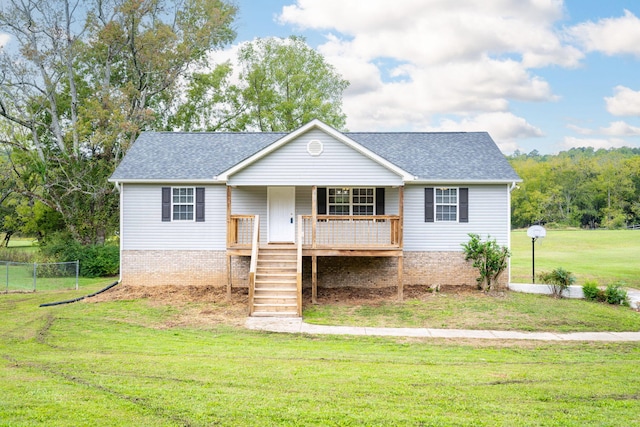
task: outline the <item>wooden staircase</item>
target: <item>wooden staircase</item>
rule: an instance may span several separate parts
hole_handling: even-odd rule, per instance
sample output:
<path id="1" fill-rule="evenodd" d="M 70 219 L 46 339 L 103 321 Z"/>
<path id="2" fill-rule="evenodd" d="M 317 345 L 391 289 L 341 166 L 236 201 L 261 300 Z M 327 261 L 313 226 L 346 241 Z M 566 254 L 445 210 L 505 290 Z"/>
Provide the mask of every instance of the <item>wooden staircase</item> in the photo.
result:
<path id="1" fill-rule="evenodd" d="M 294 245 L 284 245 L 280 246 L 270 245 L 259 249 L 257 257 L 257 265 L 255 275 L 255 286 L 250 309 L 251 316 L 274 317 L 299 317 L 298 305 L 297 268 L 297 251 Z"/>

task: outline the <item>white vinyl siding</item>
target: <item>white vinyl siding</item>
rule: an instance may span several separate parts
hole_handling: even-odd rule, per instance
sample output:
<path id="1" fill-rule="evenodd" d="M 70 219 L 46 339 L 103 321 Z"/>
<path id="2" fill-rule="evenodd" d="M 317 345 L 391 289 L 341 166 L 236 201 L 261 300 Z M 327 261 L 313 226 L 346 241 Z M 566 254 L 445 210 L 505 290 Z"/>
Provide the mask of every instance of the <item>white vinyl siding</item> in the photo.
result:
<path id="1" fill-rule="evenodd" d="M 377 187 L 402 185 L 402 178 L 387 168 L 350 147 L 319 130 L 312 130 L 236 173 L 229 178 L 229 185 L 302 186 L 317 185 L 323 187 Z M 310 140 L 320 140 L 323 145 L 323 153 L 314 157 L 307 152 L 307 145 Z"/>
<path id="2" fill-rule="evenodd" d="M 476 233 L 485 238 L 489 235 L 502 245 L 507 245 L 509 237 L 509 194 L 507 185 L 463 185 L 468 188 L 469 223 L 451 222 L 425 222 L 425 198 L 424 193 L 426 185 L 406 185 L 404 199 L 405 203 L 404 210 L 403 238 L 405 251 L 462 251 L 461 244 L 469 240 L 468 233 Z"/>
<path id="3" fill-rule="evenodd" d="M 206 222 L 184 221 L 163 222 L 161 209 L 162 205 L 162 185 L 121 184 L 122 197 L 121 244 L 122 250 L 226 250 L 226 189 L 224 185 L 217 185 L 205 186 L 205 202 Z"/>

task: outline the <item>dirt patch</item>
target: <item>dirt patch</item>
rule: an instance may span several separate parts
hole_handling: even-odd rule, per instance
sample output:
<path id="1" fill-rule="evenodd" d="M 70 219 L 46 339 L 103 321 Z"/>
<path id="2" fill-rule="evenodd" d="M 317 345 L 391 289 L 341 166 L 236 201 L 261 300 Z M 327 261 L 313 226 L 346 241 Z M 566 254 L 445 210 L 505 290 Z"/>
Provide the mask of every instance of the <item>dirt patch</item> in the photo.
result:
<path id="1" fill-rule="evenodd" d="M 180 313 L 157 327 L 166 328 L 181 326 L 192 326 L 205 327 L 223 324 L 237 326 L 244 325 L 248 310 L 248 293 L 246 288 L 232 288 L 231 298 L 227 299 L 227 291 L 225 287 L 177 285 L 161 286 L 134 286 L 121 284 L 105 292 L 85 301 L 89 303 L 96 303 L 121 300 L 146 300 L 151 306 L 171 306 L 177 309 Z"/>
<path id="2" fill-rule="evenodd" d="M 248 310 L 248 288 L 232 288 L 231 299 L 227 298 L 226 287 L 177 285 L 161 286 L 141 286 L 119 285 L 103 293 L 85 301 L 89 303 L 96 303 L 108 301 L 145 299 L 152 305 L 170 305 L 178 309 L 180 314 L 163 324 L 162 327 L 188 326 L 210 326 L 222 324 L 240 326 L 244 324 Z M 334 304 L 352 306 L 360 306 L 364 305 L 375 306 L 385 303 L 397 301 L 397 287 L 375 288 L 344 287 L 346 288 L 318 288 L 318 304 Z M 436 291 L 426 286 L 404 286 L 404 300 L 427 300 L 436 296 Z M 477 290 L 471 287 L 451 286 L 441 286 L 438 292 L 453 295 L 478 294 Z M 303 289 L 303 306 L 311 305 L 311 289 Z"/>
<path id="3" fill-rule="evenodd" d="M 145 299 L 158 302 L 173 303 L 203 302 L 208 303 L 220 303 L 227 302 L 227 291 L 225 287 L 213 286 L 168 285 L 166 286 L 136 286 L 120 284 L 109 290 L 92 298 L 92 301 L 98 302 L 103 301 Z M 247 297 L 247 288 L 232 288 L 231 302 L 238 302 L 243 296 Z"/>

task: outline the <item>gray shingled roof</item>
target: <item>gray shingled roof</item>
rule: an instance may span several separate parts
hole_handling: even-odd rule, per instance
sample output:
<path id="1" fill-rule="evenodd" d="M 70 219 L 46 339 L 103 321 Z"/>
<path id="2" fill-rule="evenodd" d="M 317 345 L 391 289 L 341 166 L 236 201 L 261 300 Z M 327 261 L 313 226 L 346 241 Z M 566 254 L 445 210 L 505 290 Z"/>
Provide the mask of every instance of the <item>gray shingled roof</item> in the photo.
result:
<path id="1" fill-rule="evenodd" d="M 193 133 L 171 132 L 145 132 L 137 139 L 111 177 L 112 181 L 131 180 L 169 181 L 174 180 L 208 180 L 223 172 L 288 134 L 284 133 Z M 488 134 L 483 132 L 393 133 L 346 132 L 346 136 L 421 180 L 453 180 L 504 181 L 519 180 L 518 176 Z"/>

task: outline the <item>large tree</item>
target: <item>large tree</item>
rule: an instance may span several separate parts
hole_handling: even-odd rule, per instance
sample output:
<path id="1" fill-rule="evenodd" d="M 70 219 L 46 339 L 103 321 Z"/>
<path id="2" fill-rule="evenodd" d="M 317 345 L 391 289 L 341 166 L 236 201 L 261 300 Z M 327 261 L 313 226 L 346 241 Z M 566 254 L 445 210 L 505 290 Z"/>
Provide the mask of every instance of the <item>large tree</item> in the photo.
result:
<path id="1" fill-rule="evenodd" d="M 183 104 L 169 122 L 167 127 L 187 130 L 270 131 L 291 131 L 316 118 L 336 128 L 344 130 L 346 117 L 342 110 L 342 93 L 349 85 L 321 55 L 307 44 L 304 38 L 292 36 L 288 38 L 263 38 L 245 44 L 239 49 L 237 61 L 239 67 L 235 81 L 233 66 L 229 63 L 221 64 L 211 71 L 194 73 L 190 78 L 185 92 L 189 102 Z"/>
<path id="2" fill-rule="evenodd" d="M 88 243 L 100 241 L 117 227 L 117 195 L 106 179 L 141 130 L 155 128 L 167 119 L 163 117 L 181 99 L 176 92 L 178 79 L 192 66 L 203 63 L 208 52 L 232 41 L 235 36 L 231 26 L 236 13 L 236 7 L 219 0 L 5 0 L 0 7 L 0 31 L 11 35 L 10 42 L 0 50 L 0 120 L 4 121 L 0 138 L 1 143 L 9 148 L 16 185 L 15 191 L 31 199 L 38 200 L 61 214 L 67 227 L 77 239 Z"/>

